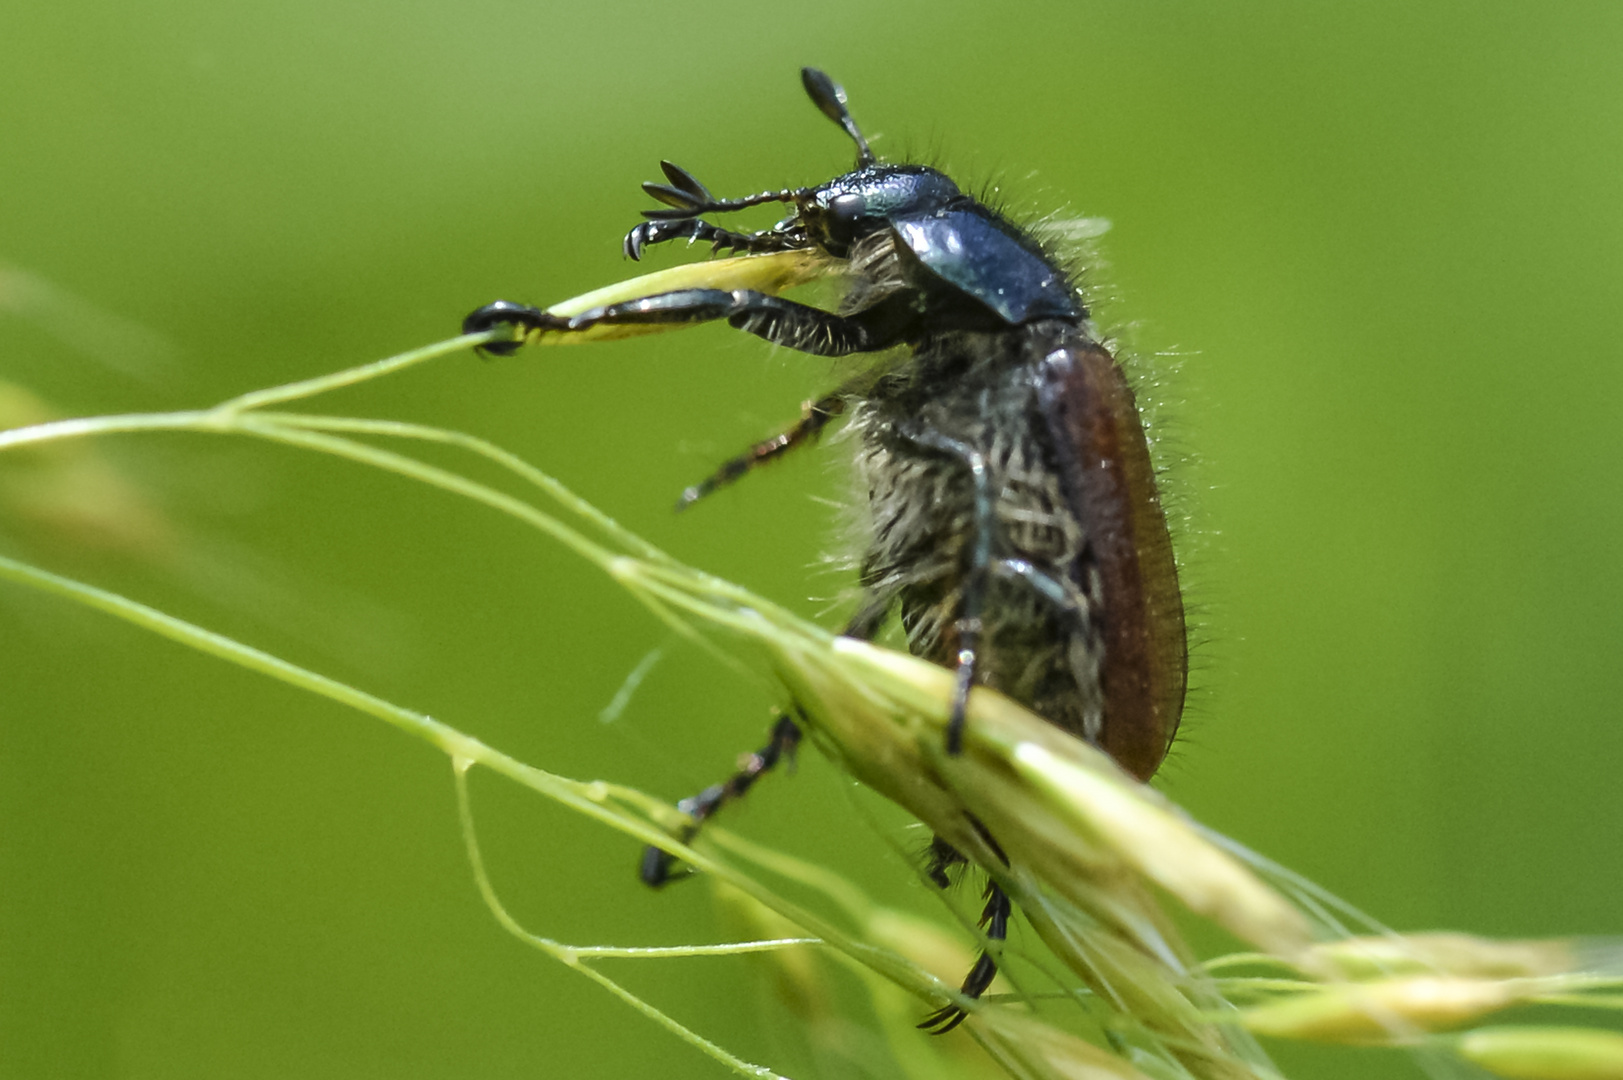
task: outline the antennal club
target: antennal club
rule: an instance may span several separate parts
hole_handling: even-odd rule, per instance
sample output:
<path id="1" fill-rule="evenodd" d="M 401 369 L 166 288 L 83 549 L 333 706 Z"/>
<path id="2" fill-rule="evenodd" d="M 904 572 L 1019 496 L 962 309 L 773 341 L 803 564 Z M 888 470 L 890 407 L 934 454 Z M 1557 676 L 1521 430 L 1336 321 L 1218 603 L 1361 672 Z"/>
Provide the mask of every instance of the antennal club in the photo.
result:
<path id="1" fill-rule="evenodd" d="M 802 71 L 803 85 L 810 98 L 823 114 L 838 124 L 856 144 L 858 152 L 857 163 L 859 167 L 873 164 L 877 160 L 866 139 L 857 126 L 847 107 L 847 98 L 843 88 L 822 71 L 806 66 Z"/>
<path id="2" fill-rule="evenodd" d="M 772 192 L 765 192 L 737 199 L 717 199 L 691 173 L 669 161 L 661 161 L 661 168 L 670 184 L 644 182 L 641 187 L 650 196 L 666 205 L 670 209 L 646 210 L 642 212 L 645 217 L 657 221 L 685 220 L 705 213 L 732 212 L 771 202 L 792 202 L 800 192 L 788 189 Z"/>

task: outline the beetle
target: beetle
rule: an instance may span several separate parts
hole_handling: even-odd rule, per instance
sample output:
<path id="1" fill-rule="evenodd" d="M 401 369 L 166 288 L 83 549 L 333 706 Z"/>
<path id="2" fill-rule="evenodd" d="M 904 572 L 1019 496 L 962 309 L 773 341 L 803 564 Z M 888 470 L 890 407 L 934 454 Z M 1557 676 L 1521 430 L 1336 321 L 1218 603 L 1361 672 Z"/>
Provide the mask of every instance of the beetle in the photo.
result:
<path id="1" fill-rule="evenodd" d="M 912 653 L 955 670 L 945 751 L 961 752 L 970 688 L 989 685 L 1106 753 L 1141 782 L 1156 772 L 1177 730 L 1187 682 L 1186 632 L 1176 564 L 1144 428 L 1127 377 L 1093 328 L 1077 282 L 1039 239 L 929 165 L 880 161 L 854 120 L 844 90 L 819 70 L 804 68 L 801 77 L 810 100 L 856 144 L 855 168 L 820 185 L 719 199 L 685 169 L 663 162 L 665 182 L 642 185 L 661 204 L 624 237 L 624 253 L 635 261 L 650 246 L 683 239 L 746 256 L 806 252 L 851 283 L 839 310 L 829 311 L 698 272 L 694 285 L 564 312 L 498 301 L 468 315 L 465 334 L 507 327 L 512 337 L 482 346 L 498 355 L 539 340 L 651 331 L 719 320 L 778 345 L 822 357 L 875 354 L 871 367 L 803 408 L 799 421 L 744 452 L 683 493 L 678 509 L 813 440 L 842 414 L 855 433 L 855 470 L 862 492 L 861 600 L 844 633 L 871 640 L 896 616 Z M 732 778 L 678 804 L 697 826 L 796 748 L 801 728 L 787 714 Z M 988 942 L 961 988 L 968 999 L 982 995 L 997 971 L 991 943 L 1005 938 L 1011 901 L 993 880 L 981 918 Z M 771 203 L 788 204 L 791 213 L 772 228 L 747 233 L 722 228 L 706 218 Z M 964 856 L 936 837 L 925 873 L 941 887 Z M 651 847 L 641 865 L 644 882 L 657 886 L 671 878 L 672 857 Z M 937 1033 L 952 1030 L 966 1014 L 950 1004 L 918 1025 Z"/>

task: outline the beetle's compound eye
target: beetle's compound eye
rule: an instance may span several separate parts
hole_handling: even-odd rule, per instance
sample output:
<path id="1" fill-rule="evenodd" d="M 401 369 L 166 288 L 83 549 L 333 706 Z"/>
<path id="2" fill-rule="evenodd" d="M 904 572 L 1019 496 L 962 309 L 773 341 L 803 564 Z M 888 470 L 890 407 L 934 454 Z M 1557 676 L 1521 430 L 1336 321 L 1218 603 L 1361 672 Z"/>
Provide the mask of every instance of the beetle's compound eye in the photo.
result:
<path id="1" fill-rule="evenodd" d="M 802 206 L 803 217 L 817 241 L 836 257 L 845 257 L 851 245 L 858 240 L 865 224 L 871 223 L 869 201 L 863 194 L 847 191 L 836 194 L 820 190 Z"/>
<path id="2" fill-rule="evenodd" d="M 838 196 L 831 201 L 828 207 L 829 222 L 831 230 L 840 234 L 848 235 L 865 215 L 867 210 L 866 198 L 858 194 L 850 193 Z"/>

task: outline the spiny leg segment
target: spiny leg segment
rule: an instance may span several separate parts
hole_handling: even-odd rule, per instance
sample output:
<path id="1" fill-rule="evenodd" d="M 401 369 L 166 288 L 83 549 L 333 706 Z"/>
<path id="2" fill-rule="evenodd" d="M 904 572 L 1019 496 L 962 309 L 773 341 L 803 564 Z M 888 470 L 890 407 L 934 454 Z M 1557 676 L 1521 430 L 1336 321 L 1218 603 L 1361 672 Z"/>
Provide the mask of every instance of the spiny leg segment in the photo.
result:
<path id="1" fill-rule="evenodd" d="M 831 421 L 846 410 L 848 398 L 845 391 L 841 390 L 803 404 L 801 419 L 780 433 L 755 444 L 743 453 L 725 462 L 708 477 L 684 490 L 676 505 L 679 512 L 722 487 L 733 483 L 754 469 L 777 459 L 806 443 L 816 439 Z"/>
<path id="2" fill-rule="evenodd" d="M 961 606 L 954 625 L 957 648 L 954 689 L 946 735 L 946 751 L 951 756 L 961 752 L 969 695 L 975 681 L 983 623 L 982 616 L 988 575 L 993 566 L 995 506 L 987 462 L 981 451 L 960 440 L 931 429 L 910 425 L 896 430 L 899 436 L 922 447 L 940 452 L 959 460 L 969 469 L 974 485 L 973 518 L 974 529 L 964 581 Z"/>
<path id="3" fill-rule="evenodd" d="M 516 329 L 515 340 L 486 344 L 485 351 L 504 356 L 548 333 L 581 332 L 600 325 L 685 325 L 725 319 L 729 324 L 778 345 L 815 355 L 838 356 L 883 349 L 900 340 L 916 314 L 904 299 L 893 298 L 845 316 L 753 290 L 726 290 L 695 288 L 672 291 L 591 309 L 574 316 L 561 316 L 533 307 L 499 300 L 471 313 L 464 322 L 463 333 L 474 334 L 505 324 Z"/>
<path id="4" fill-rule="evenodd" d="M 684 829 L 681 839 L 686 842 L 692 839 L 703 823 L 723 805 L 744 795 L 759 777 L 771 769 L 783 758 L 792 759 L 802 737 L 801 729 L 791 717 L 784 715 L 778 719 L 765 746 L 744 758 L 738 771 L 725 782 L 711 786 L 695 796 L 681 800 L 676 806 L 692 818 L 692 823 Z M 675 858 L 655 845 L 644 849 L 640 873 L 641 881 L 652 887 L 660 887 L 673 877 L 671 871 Z"/>
<path id="5" fill-rule="evenodd" d="M 784 715 L 776 722 L 766 746 L 745 758 L 740 769 L 732 778 L 678 804 L 679 808 L 695 819 L 682 838 L 685 842 L 691 840 L 703 822 L 725 803 L 743 796 L 757 779 L 787 755 L 791 760 L 803 734 L 792 717 Z M 844 631 L 845 636 L 869 639 L 876 633 L 890 604 L 890 599 L 870 598 L 850 621 Z M 641 873 L 642 881 L 657 888 L 671 878 L 670 869 L 675 859 L 654 845 L 644 851 Z"/>
<path id="6" fill-rule="evenodd" d="M 798 249 L 806 246 L 804 239 L 791 233 L 772 230 L 750 233 L 743 233 L 725 229 L 695 217 L 675 220 L 651 220 L 638 225 L 629 231 L 623 242 L 623 252 L 630 259 L 638 261 L 647 246 L 685 239 L 691 242 L 709 243 L 713 252 L 728 251 L 749 254 L 765 254 Z"/>
<path id="7" fill-rule="evenodd" d="M 1013 909 L 1009 896 L 994 882 L 989 882 L 985 891 L 986 902 L 979 920 L 989 942 L 1001 943 L 1006 940 L 1008 920 Z M 962 994 L 971 999 L 979 999 L 994 981 L 999 967 L 989 945 L 983 948 L 974 966 L 965 978 L 960 989 Z M 947 1033 L 957 1027 L 967 1016 L 966 1011 L 955 1003 L 939 1009 L 917 1025 L 919 1029 L 938 1035 Z"/>

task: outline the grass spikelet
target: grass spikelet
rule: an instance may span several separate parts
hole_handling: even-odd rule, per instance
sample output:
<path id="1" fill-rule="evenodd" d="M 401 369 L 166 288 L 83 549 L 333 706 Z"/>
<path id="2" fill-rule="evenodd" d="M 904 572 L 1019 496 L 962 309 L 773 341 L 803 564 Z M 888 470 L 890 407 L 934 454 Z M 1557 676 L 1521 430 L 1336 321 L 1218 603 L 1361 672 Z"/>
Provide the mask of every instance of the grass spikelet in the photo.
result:
<path id="1" fill-rule="evenodd" d="M 1497 941 L 1459 933 L 1422 933 L 1393 937 L 1359 937 L 1314 945 L 1312 954 L 1348 978 L 1364 978 L 1420 972 L 1487 978 L 1529 978 L 1567 974 L 1581 969 L 1580 950 L 1571 942 L 1559 940 Z"/>
<path id="2" fill-rule="evenodd" d="M 1623 1034 L 1584 1028 L 1562 1027 L 1507 1027 L 1480 1028 L 1461 1036 L 1455 1048 L 1460 1057 L 1508 1080 L 1623 1080 Z"/>
<path id="3" fill-rule="evenodd" d="M 1275 1037 L 1354 1044 L 1403 1042 L 1409 1038 L 1408 1032 L 1434 1031 L 1461 1025 L 1535 996 L 1535 990 L 1518 979 L 1478 979 L 1429 975 L 1317 987 L 1242 1012 L 1241 1020 L 1252 1032 Z"/>

